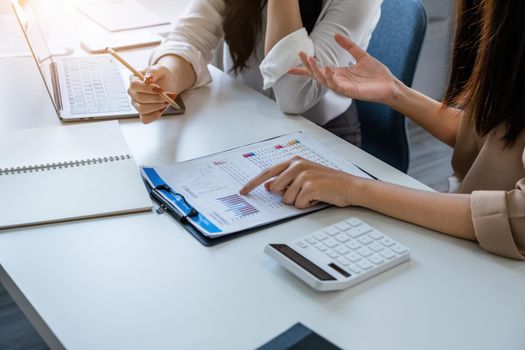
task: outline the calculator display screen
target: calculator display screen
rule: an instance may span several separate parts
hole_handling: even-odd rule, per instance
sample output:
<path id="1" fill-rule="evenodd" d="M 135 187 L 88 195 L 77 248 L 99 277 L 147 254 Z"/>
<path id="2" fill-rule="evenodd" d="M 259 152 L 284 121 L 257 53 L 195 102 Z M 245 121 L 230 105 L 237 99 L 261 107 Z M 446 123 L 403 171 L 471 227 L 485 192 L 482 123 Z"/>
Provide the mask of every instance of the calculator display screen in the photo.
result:
<path id="1" fill-rule="evenodd" d="M 300 266 L 318 279 L 322 281 L 335 281 L 336 279 L 325 271 L 288 246 L 284 244 L 270 244 L 271 247 L 275 249 L 288 258 Z"/>

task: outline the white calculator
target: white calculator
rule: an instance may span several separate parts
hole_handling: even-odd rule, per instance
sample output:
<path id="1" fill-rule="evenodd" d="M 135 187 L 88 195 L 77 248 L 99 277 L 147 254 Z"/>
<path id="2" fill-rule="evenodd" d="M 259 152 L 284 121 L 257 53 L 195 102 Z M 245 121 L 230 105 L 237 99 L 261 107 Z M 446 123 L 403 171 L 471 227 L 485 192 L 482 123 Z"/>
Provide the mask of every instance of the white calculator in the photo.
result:
<path id="1" fill-rule="evenodd" d="M 265 247 L 265 252 L 276 260 L 287 269 L 316 290 L 325 291 L 342 290 L 354 285 L 395 266 L 409 259 L 409 250 L 404 246 L 371 226 L 356 218 L 350 218 L 303 237 L 289 244 L 270 244 Z"/>

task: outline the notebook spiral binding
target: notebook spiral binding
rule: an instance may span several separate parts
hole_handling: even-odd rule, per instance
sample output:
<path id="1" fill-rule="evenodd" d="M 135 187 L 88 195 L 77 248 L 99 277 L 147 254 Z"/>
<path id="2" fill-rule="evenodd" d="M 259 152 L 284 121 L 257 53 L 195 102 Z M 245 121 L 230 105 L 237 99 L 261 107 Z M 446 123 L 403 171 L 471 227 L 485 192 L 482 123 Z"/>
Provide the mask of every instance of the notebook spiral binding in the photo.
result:
<path id="1" fill-rule="evenodd" d="M 128 154 L 126 155 L 121 155 L 105 157 L 101 157 L 88 159 L 71 161 L 65 162 L 51 163 L 36 165 L 0 169 L 0 176 L 14 175 L 26 173 L 41 172 L 68 168 L 79 167 L 112 162 L 127 160 L 133 158 Z"/>

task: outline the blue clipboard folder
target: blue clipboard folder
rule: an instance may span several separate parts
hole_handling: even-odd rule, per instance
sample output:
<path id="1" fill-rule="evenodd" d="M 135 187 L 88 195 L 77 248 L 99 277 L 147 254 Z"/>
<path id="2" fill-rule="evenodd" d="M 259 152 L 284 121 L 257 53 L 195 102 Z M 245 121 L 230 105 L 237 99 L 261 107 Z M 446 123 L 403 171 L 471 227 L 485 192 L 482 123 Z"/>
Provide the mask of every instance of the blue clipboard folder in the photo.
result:
<path id="1" fill-rule="evenodd" d="M 143 178 L 148 188 L 150 195 L 160 206 L 158 212 L 168 212 L 189 232 L 203 244 L 209 246 L 220 243 L 269 225 L 328 207 L 322 203 L 307 209 L 300 209 L 283 204 L 281 196 L 269 192 L 262 185 L 243 197 L 238 192 L 245 183 L 266 168 L 288 160 L 295 155 L 343 171 L 359 176 L 370 177 L 351 163 L 304 133 L 296 132 L 195 159 L 169 165 L 141 168 Z"/>
<path id="2" fill-rule="evenodd" d="M 171 189 L 157 173 L 153 168 L 142 167 L 144 174 L 150 179 L 143 178 L 150 196 L 159 206 L 157 212 L 160 214 L 166 212 L 176 219 L 180 225 L 198 240 L 199 242 L 205 246 L 211 246 L 230 240 L 239 236 L 239 234 L 226 235 L 226 236 L 214 238 L 209 238 L 199 231 L 188 219 L 188 215 L 190 215 L 194 209 L 190 206 L 179 196 L 175 195 Z M 202 222 L 208 221 L 203 215 L 199 213 L 199 221 Z"/>

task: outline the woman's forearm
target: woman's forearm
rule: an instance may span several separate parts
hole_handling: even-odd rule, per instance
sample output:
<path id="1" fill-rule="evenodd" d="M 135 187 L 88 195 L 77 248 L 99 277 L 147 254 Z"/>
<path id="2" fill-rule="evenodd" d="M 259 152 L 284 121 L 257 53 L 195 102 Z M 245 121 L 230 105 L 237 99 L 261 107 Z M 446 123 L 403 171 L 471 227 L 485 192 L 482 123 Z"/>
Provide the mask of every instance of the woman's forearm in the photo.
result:
<path id="1" fill-rule="evenodd" d="M 195 83 L 196 79 L 196 75 L 192 65 L 181 57 L 174 55 L 166 55 L 159 59 L 158 63 L 168 68 L 173 74 L 176 78 L 176 88 L 174 93 L 179 94 L 184 91 L 192 87 Z"/>
<path id="2" fill-rule="evenodd" d="M 353 178 L 349 190 L 353 205 L 364 207 L 395 218 L 463 239 L 476 240 L 475 233 L 471 217 L 470 202 L 470 195 L 437 193 L 417 190 L 378 181 Z"/>
<path id="3" fill-rule="evenodd" d="M 450 146 L 454 147 L 459 124 L 463 115 L 462 111 L 454 108 L 448 107 L 443 108 L 443 104 L 419 92 L 406 86 L 402 82 L 396 81 L 396 92 L 393 97 L 388 103 L 390 107 L 398 111 L 422 127 L 435 137 Z"/>
<path id="4" fill-rule="evenodd" d="M 301 18 L 300 9 L 298 0 L 268 0 L 267 9 L 267 24 L 265 40 L 265 54 L 268 54 L 273 47 L 282 39 L 288 35 L 302 28 L 303 24 Z"/>

